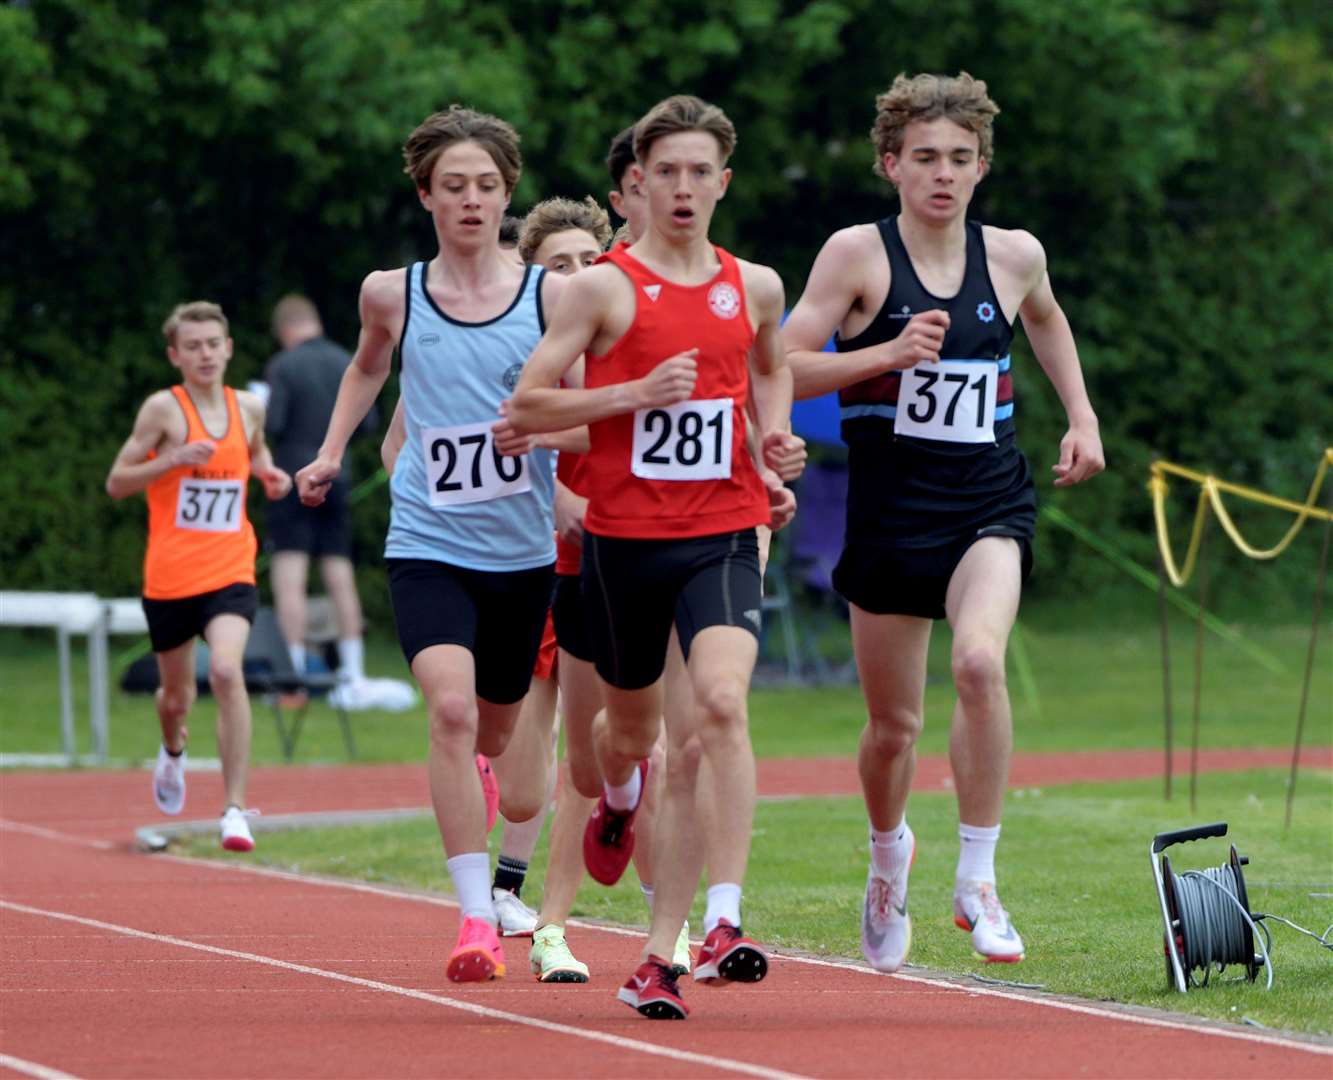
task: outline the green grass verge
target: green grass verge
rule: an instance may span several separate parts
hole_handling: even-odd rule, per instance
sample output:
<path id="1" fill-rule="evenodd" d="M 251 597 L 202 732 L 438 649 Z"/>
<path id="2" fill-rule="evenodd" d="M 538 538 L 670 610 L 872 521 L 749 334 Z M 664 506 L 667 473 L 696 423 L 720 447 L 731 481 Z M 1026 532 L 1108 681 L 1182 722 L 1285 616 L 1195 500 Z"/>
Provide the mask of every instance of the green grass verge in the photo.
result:
<path id="1" fill-rule="evenodd" d="M 1012 649 L 1010 678 L 1018 750 L 1148 748 L 1162 745 L 1162 697 L 1158 632 L 1150 602 L 1134 621 L 1121 612 L 1103 623 L 1088 621 L 1093 612 L 1070 606 L 1044 606 L 1023 614 L 1022 640 L 1027 669 L 1020 670 Z M 1242 626 L 1245 637 L 1285 662 L 1287 673 L 1277 677 L 1229 643 L 1210 638 L 1205 657 L 1201 745 L 1216 747 L 1287 746 L 1294 735 L 1309 626 Z M 829 686 L 817 688 L 756 689 L 751 696 L 751 727 L 756 753 L 761 756 L 815 756 L 853 753 L 866 714 L 857 686 Z M 57 657 L 51 632 L 0 631 L 0 752 L 55 753 L 60 751 Z M 425 760 L 425 708 L 402 713 L 365 712 L 352 715 L 360 759 L 368 762 Z M 143 761 L 156 754 L 157 724 L 150 696 L 111 693 L 110 754 L 115 759 Z M 941 624 L 932 637 L 926 698 L 927 722 L 920 746 L 922 753 L 944 753 L 953 698 L 949 672 L 950 633 Z M 1306 745 L 1333 743 L 1333 635 L 1323 634 L 1307 713 Z M 1192 625 L 1180 617 L 1171 624 L 1177 746 L 1188 745 L 1194 644 Z M 345 754 L 333 712 L 316 701 L 311 708 L 297 754 L 298 762 L 341 761 Z M 192 755 L 216 756 L 214 701 L 203 695 L 190 720 Z M 266 764 L 283 760 L 270 712 L 255 698 L 253 761 Z M 395 641 L 374 637 L 367 643 L 367 669 L 375 675 L 409 678 Z M 74 680 L 79 751 L 88 752 L 86 667 L 81 643 L 75 649 Z M 824 633 L 842 637 L 824 647 L 831 656 L 846 652 L 846 625 L 824 623 Z"/>
<path id="2" fill-rule="evenodd" d="M 1241 968 L 1230 967 L 1207 988 L 1180 995 L 1166 988 L 1159 908 L 1146 852 L 1155 833 L 1219 819 L 1231 822 L 1229 841 L 1251 859 L 1246 875 L 1253 909 L 1282 915 L 1320 934 L 1333 919 L 1333 774 L 1315 771 L 1302 773 L 1291 832 L 1282 835 L 1286 775 L 1279 770 L 1256 770 L 1204 785 L 1197 813 L 1190 815 L 1183 800 L 1164 803 L 1157 782 L 1072 786 L 1014 792 L 1009 799 L 998 861 L 1003 899 L 1028 946 L 1028 959 L 1018 966 L 983 965 L 972 958 L 969 939 L 952 925 L 950 900 L 957 847 L 955 801 L 947 795 L 914 795 L 909 816 L 918 838 L 918 858 L 910 885 L 915 927 L 912 963 L 950 974 L 972 973 L 1043 984 L 1047 990 L 1096 1000 L 1125 1002 L 1323 1035 L 1333 1034 L 1333 954 L 1283 925 L 1273 926 L 1276 978 L 1272 992 L 1244 981 Z M 745 905 L 746 926 L 763 943 L 834 957 L 859 957 L 859 914 L 866 866 L 865 815 L 859 798 L 761 803 L 757 811 Z M 431 818 L 385 826 L 264 835 L 254 858 L 267 865 L 448 892 L 438 833 Z M 584 881 L 574 915 L 632 925 L 645 923 L 645 908 L 632 872 L 612 890 Z M 1175 872 L 1219 865 L 1227 859 L 1226 843 L 1213 841 L 1173 848 Z M 524 898 L 536 905 L 545 871 L 546 848 L 543 840 L 532 865 Z M 211 838 L 187 846 L 194 854 L 221 855 Z M 690 918 L 695 927 L 702 923 L 702 891 Z"/>

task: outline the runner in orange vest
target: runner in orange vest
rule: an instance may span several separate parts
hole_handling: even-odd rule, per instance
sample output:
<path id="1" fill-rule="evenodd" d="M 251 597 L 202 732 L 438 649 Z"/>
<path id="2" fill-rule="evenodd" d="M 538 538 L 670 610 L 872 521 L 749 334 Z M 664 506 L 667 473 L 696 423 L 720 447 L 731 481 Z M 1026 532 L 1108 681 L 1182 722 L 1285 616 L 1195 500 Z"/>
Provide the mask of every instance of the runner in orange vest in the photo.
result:
<path id="1" fill-rule="evenodd" d="M 252 473 L 263 485 L 268 499 L 280 499 L 291 489 L 291 477 L 274 465 L 264 438 L 264 406 L 254 394 L 225 387 L 222 381 L 233 350 L 226 317 L 218 305 L 199 301 L 178 305 L 163 325 L 169 360 L 182 374 L 182 384 L 151 394 L 140 409 L 131 434 L 115 458 L 106 482 L 106 491 L 116 500 L 145 490 L 149 509 L 149 534 L 144 569 L 143 605 L 162 682 L 155 699 L 163 736 L 151 788 L 155 802 L 165 814 L 179 814 L 185 802 L 186 719 L 195 697 L 194 637 L 203 636 L 210 649 L 209 680 L 218 704 L 218 741 L 227 798 L 220 825 L 223 848 L 247 852 L 255 846 L 246 820 L 245 791 L 251 732 L 251 713 L 242 670 L 242 657 L 257 605 L 255 569 L 256 537 L 246 513 L 246 487 Z"/>

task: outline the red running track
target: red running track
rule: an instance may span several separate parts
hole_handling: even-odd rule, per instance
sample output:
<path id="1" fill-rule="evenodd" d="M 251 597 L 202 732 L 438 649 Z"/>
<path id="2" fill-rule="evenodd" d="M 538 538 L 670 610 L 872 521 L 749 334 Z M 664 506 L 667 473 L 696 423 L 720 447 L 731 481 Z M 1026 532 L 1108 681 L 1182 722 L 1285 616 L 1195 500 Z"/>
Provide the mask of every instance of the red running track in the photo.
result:
<path id="1" fill-rule="evenodd" d="M 211 863 L 134 853 L 128 844 L 134 827 L 154 821 L 146 773 L 3 774 L 0 785 L 0 1075 L 116 1077 L 623 1076 L 813 1076 L 1135 1077 L 1204 1067 L 1209 1077 L 1330 1077 L 1333 1047 L 1245 1029 L 1208 1027 L 1195 1020 L 1147 1015 L 910 975 L 880 976 L 856 963 L 832 964 L 779 955 L 761 985 L 717 990 L 682 983 L 694 1015 L 683 1025 L 646 1022 L 613 998 L 638 952 L 638 934 L 584 926 L 571 930 L 577 954 L 594 968 L 586 986 L 542 986 L 526 975 L 526 943 L 512 945 L 509 978 L 481 986 L 453 987 L 443 977 L 443 960 L 456 932 L 456 909 L 435 897 L 318 881 L 252 868 L 248 862 Z M 255 769 L 251 796 L 269 812 L 422 806 L 427 794 L 421 767 Z M 191 804 L 210 808 L 222 795 L 216 774 L 191 773 Z"/>

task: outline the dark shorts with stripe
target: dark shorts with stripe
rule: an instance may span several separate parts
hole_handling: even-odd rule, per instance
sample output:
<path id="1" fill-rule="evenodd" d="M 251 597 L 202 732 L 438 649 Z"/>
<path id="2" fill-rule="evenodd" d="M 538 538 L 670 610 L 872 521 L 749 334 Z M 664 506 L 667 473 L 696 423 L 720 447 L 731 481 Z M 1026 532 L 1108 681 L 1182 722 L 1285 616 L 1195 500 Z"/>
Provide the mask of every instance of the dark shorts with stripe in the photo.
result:
<path id="1" fill-rule="evenodd" d="M 688 659 L 693 638 L 704 628 L 719 626 L 741 627 L 758 638 L 761 625 L 762 588 L 755 529 L 697 538 L 650 540 L 599 537 L 585 532 L 581 576 L 584 611 L 598 673 L 609 685 L 629 691 L 652 685 L 663 673 L 671 628 L 674 622 L 684 656 Z"/>
<path id="2" fill-rule="evenodd" d="M 505 705 L 520 701 L 528 691 L 538 654 L 552 595 L 554 564 L 527 570 L 500 572 L 474 570 L 431 560 L 386 559 L 393 610 L 400 645 L 409 665 L 422 649 L 443 644 L 463 646 L 474 655 L 477 697 L 493 704 Z"/>
<path id="3" fill-rule="evenodd" d="M 143 597 L 142 602 L 153 652 L 162 653 L 177 648 L 197 636 L 202 636 L 210 622 L 219 615 L 236 614 L 253 624 L 258 608 L 258 594 L 255 584 L 234 583 L 212 591 L 178 599 L 162 600 Z"/>
<path id="4" fill-rule="evenodd" d="M 1031 574 L 1036 512 L 1035 489 L 1028 464 L 1014 442 L 1011 423 L 997 426 L 998 442 L 977 449 L 888 436 L 849 436 L 849 477 L 845 549 L 833 573 L 833 586 L 849 602 L 874 614 L 902 614 L 938 620 L 945 617 L 945 598 L 952 575 L 973 542 L 988 536 L 1012 537 L 1019 546 L 1023 581 Z"/>

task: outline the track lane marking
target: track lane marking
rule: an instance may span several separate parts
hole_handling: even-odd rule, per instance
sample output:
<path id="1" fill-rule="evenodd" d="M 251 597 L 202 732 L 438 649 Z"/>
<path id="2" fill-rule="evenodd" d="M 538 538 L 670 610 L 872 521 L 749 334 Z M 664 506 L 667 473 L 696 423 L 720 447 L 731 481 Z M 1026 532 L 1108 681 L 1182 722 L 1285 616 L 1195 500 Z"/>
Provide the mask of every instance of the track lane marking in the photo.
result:
<path id="1" fill-rule="evenodd" d="M 73 1075 L 53 1068 L 0 1052 L 0 1066 L 39 1080 L 77 1080 Z"/>
<path id="2" fill-rule="evenodd" d="M 559 1023 L 414 989 L 251 953 L 209 945 L 165 934 L 157 934 L 64 912 L 49 910 L 0 899 L 0 908 L 71 923 L 122 935 L 263 965 L 435 1004 L 493 1020 L 508 1022 L 566 1036 L 668 1059 L 678 1063 L 698 1065 L 766 1080 L 808 1080 L 801 1075 L 745 1062 L 661 1046 L 643 1041 Z"/>
<path id="3" fill-rule="evenodd" d="M 1151 1016 L 1010 991 L 1001 988 L 964 984 L 901 972 L 889 975 L 852 961 L 835 961 L 775 952 L 770 956 L 788 962 L 832 968 L 872 977 L 897 979 L 960 993 L 992 997 L 1101 1018 L 1181 1031 L 1193 1035 L 1213 1036 L 1333 1057 L 1333 1046 L 1287 1038 L 1277 1035 L 1211 1026 L 1205 1018 L 1193 1021 Z M 302 884 L 350 890 L 392 899 L 417 902 L 454 909 L 458 906 L 455 900 L 423 893 L 342 879 L 308 875 L 238 862 L 227 862 L 187 856 L 156 854 L 151 858 L 198 868 L 246 873 Z M 646 936 L 642 931 L 570 919 L 567 924 L 614 935 L 642 939 Z M 107 841 L 94 841 L 33 827 L 24 827 L 36 835 L 50 834 L 48 838 L 77 843 L 92 847 L 115 847 Z M 0 818 L 0 826 L 10 824 Z"/>

